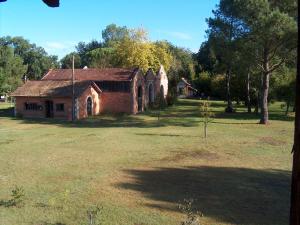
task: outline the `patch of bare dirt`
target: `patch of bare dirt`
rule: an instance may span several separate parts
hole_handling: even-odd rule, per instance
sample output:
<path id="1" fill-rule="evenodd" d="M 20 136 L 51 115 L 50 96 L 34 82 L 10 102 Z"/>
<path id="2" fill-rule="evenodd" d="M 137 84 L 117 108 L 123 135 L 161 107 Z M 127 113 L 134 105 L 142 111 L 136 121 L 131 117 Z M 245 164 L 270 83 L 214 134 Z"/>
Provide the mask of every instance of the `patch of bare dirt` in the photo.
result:
<path id="1" fill-rule="evenodd" d="M 209 152 L 210 151 L 206 151 L 202 150 L 204 151 L 194 151 L 178 152 L 174 152 L 174 154 L 163 158 L 159 161 L 163 161 L 176 162 L 181 161 L 181 160 L 189 158 L 198 158 L 208 160 L 214 160 L 219 158 L 218 154 Z"/>
<path id="2" fill-rule="evenodd" d="M 261 139 L 260 137 L 260 142 L 263 143 L 264 143 L 274 146 L 281 146 L 286 144 L 286 142 L 285 141 L 277 140 L 272 137 L 262 137 Z"/>

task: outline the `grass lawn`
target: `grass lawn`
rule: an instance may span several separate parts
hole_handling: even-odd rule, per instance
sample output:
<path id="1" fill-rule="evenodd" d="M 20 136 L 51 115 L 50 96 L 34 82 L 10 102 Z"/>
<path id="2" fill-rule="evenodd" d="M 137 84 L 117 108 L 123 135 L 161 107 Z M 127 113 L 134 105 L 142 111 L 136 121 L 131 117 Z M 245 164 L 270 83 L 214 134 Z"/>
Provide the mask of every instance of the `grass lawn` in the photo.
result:
<path id="1" fill-rule="evenodd" d="M 209 124 L 207 141 L 203 140 L 203 129 L 199 112 L 199 100 L 180 100 L 176 105 L 162 112 L 160 122 L 154 113 L 147 113 L 134 116 L 121 115 L 117 116 L 105 115 L 74 123 L 51 120 L 23 120 L 9 117 L 9 105 L 0 103 L 0 225 L 79 225 L 88 224 L 87 209 L 96 205 L 103 207 L 97 218 L 103 225 L 179 225 L 185 216 L 178 210 L 178 204 L 185 199 L 194 198 L 194 208 L 204 213 L 200 224 L 209 225 L 223 224 L 262 225 L 281 225 L 288 224 L 289 203 L 289 190 L 291 170 L 291 153 L 293 134 L 293 117 L 285 117 L 279 103 L 271 105 L 271 124 L 267 126 L 258 125 L 258 116 L 246 113 L 242 107 L 238 107 L 237 113 L 229 115 L 222 113 L 225 107 L 223 102 L 213 102 L 212 107 L 216 114 L 213 123 Z M 16 185 L 24 187 L 25 193 L 24 205 L 18 207 L 6 207 L 4 203 L 9 200 L 11 191 Z"/>

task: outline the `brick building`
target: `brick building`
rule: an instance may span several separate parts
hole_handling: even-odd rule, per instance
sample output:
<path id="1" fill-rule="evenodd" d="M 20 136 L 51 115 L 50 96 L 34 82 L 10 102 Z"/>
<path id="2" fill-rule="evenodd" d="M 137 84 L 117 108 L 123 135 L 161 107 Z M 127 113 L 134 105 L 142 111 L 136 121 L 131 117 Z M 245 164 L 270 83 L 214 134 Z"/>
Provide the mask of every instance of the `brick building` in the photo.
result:
<path id="1" fill-rule="evenodd" d="M 97 115 L 104 112 L 109 113 L 124 113 L 135 114 L 142 111 L 152 103 L 154 102 L 155 98 L 159 95 L 165 98 L 168 90 L 168 78 L 162 66 L 156 74 L 152 70 L 148 70 L 145 76 L 139 68 L 133 69 L 112 68 L 102 69 L 75 69 L 74 76 L 74 113 L 76 119 L 81 119 L 93 115 Z M 24 117 L 52 118 L 60 118 L 70 120 L 72 119 L 72 87 L 72 69 L 56 69 L 50 71 L 39 81 L 28 81 L 11 94 L 15 99 L 15 110 L 16 114 Z"/>
<path id="2" fill-rule="evenodd" d="M 181 81 L 178 82 L 177 87 L 177 94 L 179 98 L 183 98 L 192 97 L 196 96 L 198 94 L 198 90 L 192 87 L 192 86 L 185 78 L 181 78 Z"/>

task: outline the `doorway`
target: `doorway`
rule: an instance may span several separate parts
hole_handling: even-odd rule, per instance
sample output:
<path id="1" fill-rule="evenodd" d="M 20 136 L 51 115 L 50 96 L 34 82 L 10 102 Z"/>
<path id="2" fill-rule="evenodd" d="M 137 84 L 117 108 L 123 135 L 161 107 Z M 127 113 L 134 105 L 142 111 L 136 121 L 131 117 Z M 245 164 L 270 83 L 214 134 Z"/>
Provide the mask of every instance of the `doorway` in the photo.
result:
<path id="1" fill-rule="evenodd" d="M 138 89 L 138 111 L 141 112 L 142 110 L 142 97 L 143 95 L 142 86 L 139 86 Z"/>
<path id="2" fill-rule="evenodd" d="M 160 90 L 160 96 L 163 101 L 165 97 L 164 92 L 164 87 L 165 86 L 161 85 Z"/>
<path id="3" fill-rule="evenodd" d="M 152 82 L 149 86 L 149 91 L 148 95 L 149 93 L 148 100 L 149 98 L 149 103 L 150 105 L 154 103 L 154 93 L 153 86 Z"/>
<path id="4" fill-rule="evenodd" d="M 93 104 L 92 106 L 93 102 L 92 104 L 92 99 L 93 98 L 89 97 L 87 99 L 87 105 L 86 103 L 87 109 L 87 115 L 90 116 L 92 115 L 92 108 Z"/>
<path id="5" fill-rule="evenodd" d="M 49 100 L 45 101 L 45 107 L 46 117 L 49 118 L 53 118 L 53 101 Z"/>

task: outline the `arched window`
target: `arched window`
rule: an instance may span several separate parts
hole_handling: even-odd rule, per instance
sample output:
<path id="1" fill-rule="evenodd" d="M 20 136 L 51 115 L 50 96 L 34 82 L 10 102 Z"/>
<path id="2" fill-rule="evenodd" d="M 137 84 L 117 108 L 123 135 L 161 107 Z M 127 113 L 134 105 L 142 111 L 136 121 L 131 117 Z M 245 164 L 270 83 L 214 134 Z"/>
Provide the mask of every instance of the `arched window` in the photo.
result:
<path id="1" fill-rule="evenodd" d="M 138 89 L 138 111 L 142 111 L 142 104 L 143 98 L 142 100 L 143 93 L 142 86 L 139 86 Z"/>
<path id="2" fill-rule="evenodd" d="M 149 91 L 148 96 L 150 105 L 152 103 L 154 103 L 154 91 L 152 82 L 149 86 Z"/>
<path id="3" fill-rule="evenodd" d="M 160 96 L 163 100 L 164 98 L 164 87 L 165 86 L 161 85 L 160 90 Z"/>
<path id="4" fill-rule="evenodd" d="M 87 99 L 87 105 L 86 103 L 87 111 L 87 115 L 90 116 L 92 115 L 92 110 L 93 104 L 92 99 L 93 98 L 89 97 Z"/>

